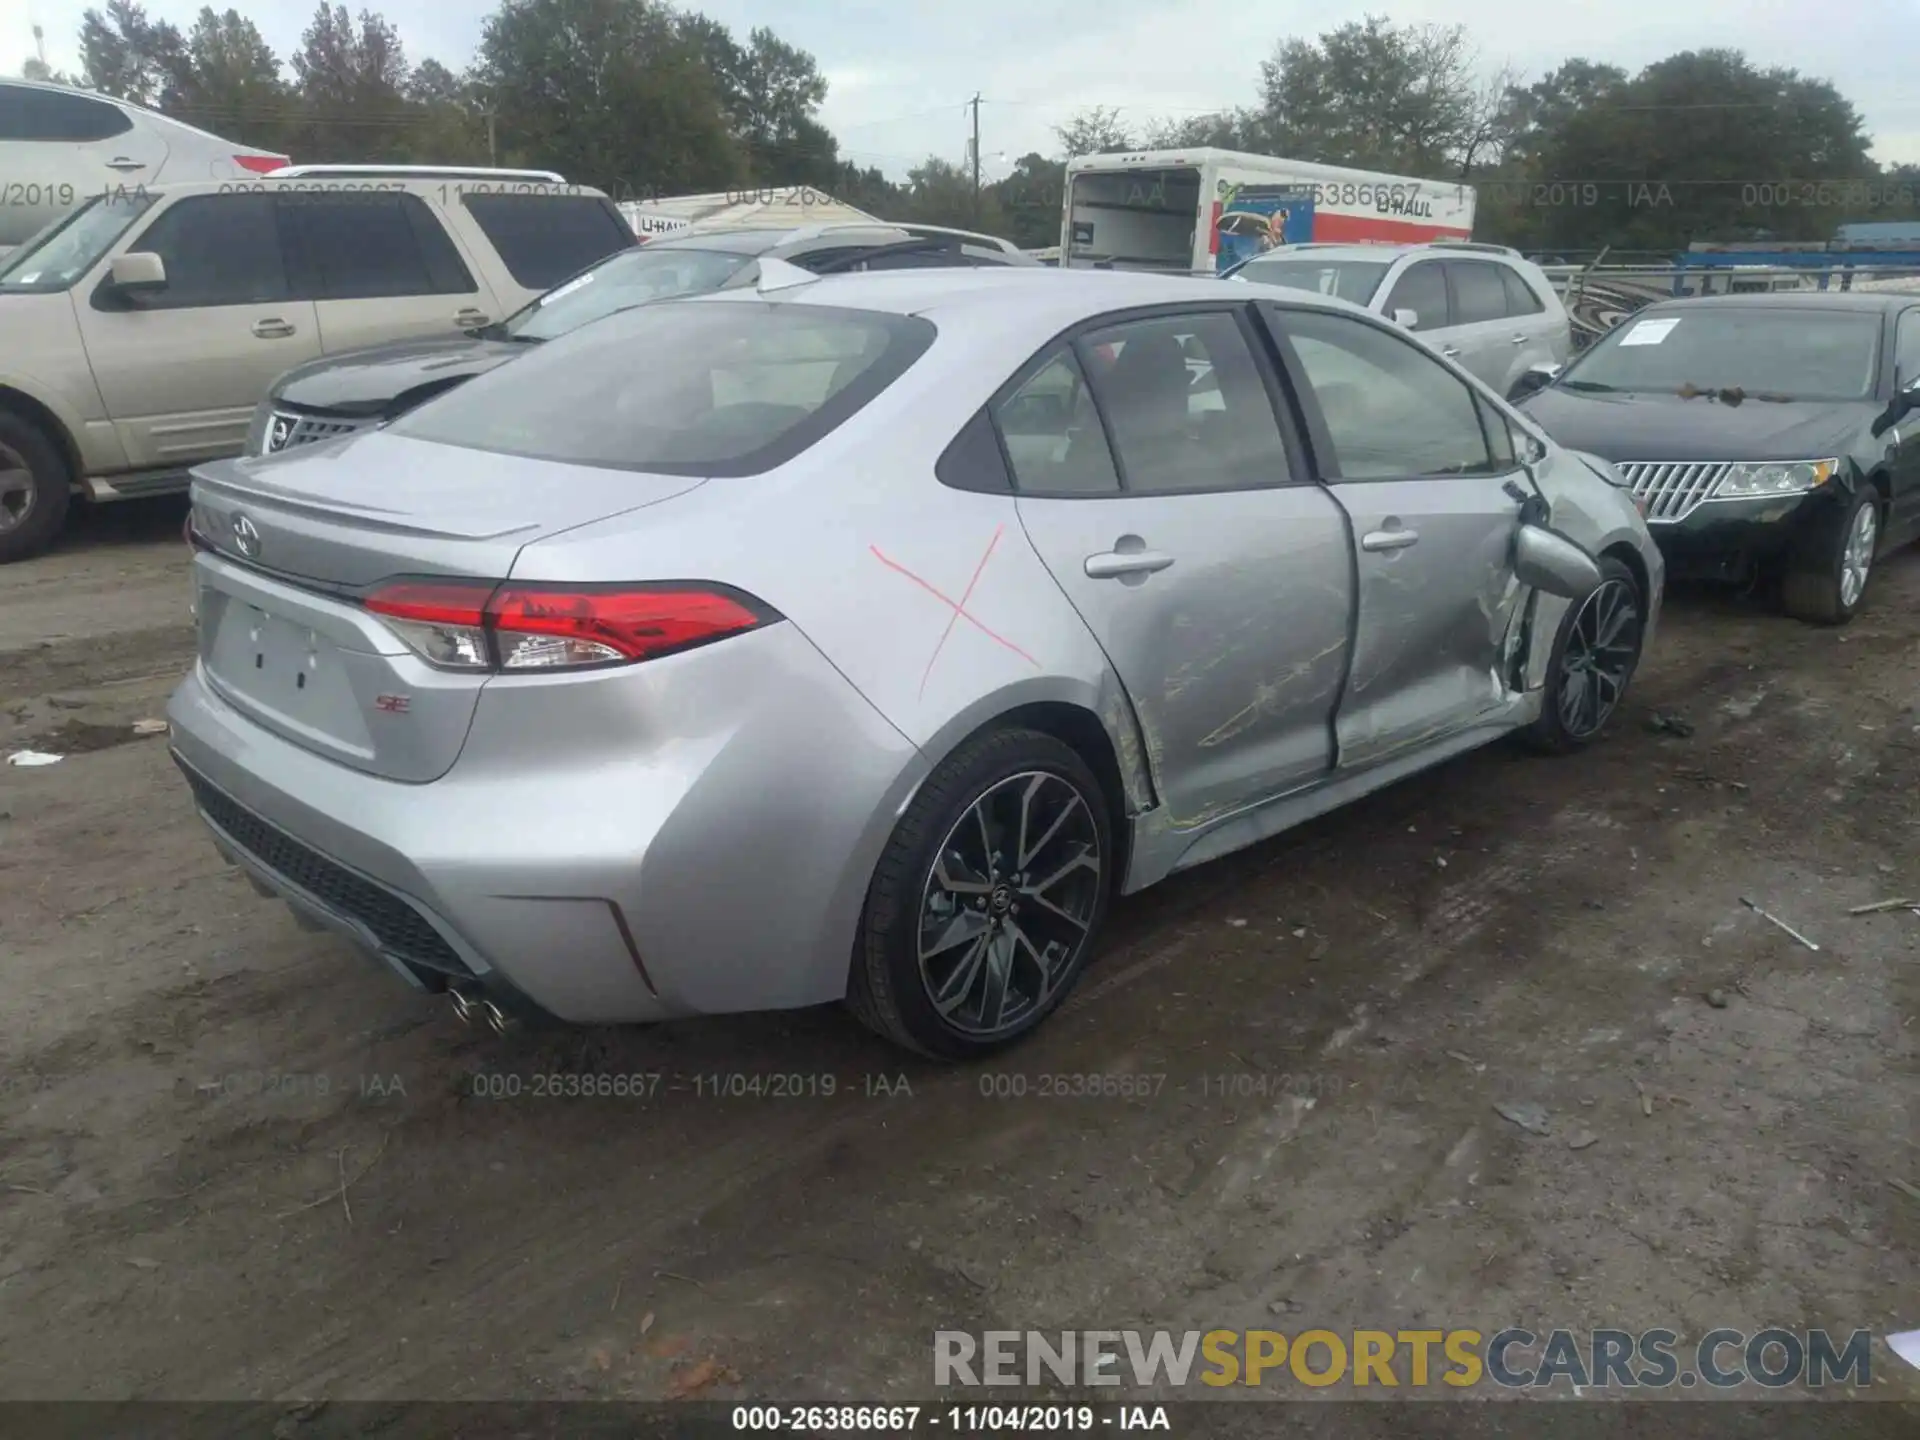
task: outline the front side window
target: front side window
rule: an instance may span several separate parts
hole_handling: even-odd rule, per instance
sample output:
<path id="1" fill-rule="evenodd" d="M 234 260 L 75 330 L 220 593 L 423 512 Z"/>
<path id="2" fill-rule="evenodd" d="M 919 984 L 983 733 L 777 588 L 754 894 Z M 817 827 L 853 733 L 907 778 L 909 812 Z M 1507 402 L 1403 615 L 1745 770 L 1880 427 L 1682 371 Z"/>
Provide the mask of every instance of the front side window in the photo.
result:
<path id="1" fill-rule="evenodd" d="M 1324 421 L 1335 454 L 1321 468 L 1327 478 L 1354 480 L 1500 473 L 1512 465 L 1504 454 L 1496 459 L 1481 424 L 1481 401 L 1474 391 L 1424 350 L 1374 324 L 1328 313 L 1291 310 L 1270 312 L 1291 345 Z"/>
<path id="2" fill-rule="evenodd" d="M 0 291 L 48 292 L 66 290 L 87 273 L 154 201 L 149 193 L 138 188 L 95 197 L 47 227 L 0 261 Z"/>
<path id="3" fill-rule="evenodd" d="M 611 469 L 723 476 L 754 474 L 785 462 L 838 427 L 898 378 L 932 343 L 936 329 L 925 319 L 874 312 L 715 297 L 643 305 L 574 331 L 424 404 L 390 427 L 395 434 L 499 453 Z"/>
<path id="4" fill-rule="evenodd" d="M 605 256 L 636 244 L 636 235 L 609 202 L 599 197 L 502 192 L 465 194 L 464 203 L 518 284 L 537 291 L 550 289 Z"/>
<path id="5" fill-rule="evenodd" d="M 1095 397 L 1112 433 L 1122 483 L 1129 492 L 1159 493 L 1250 488 L 1286 482 L 1288 473 L 1284 444 L 1264 381 L 1234 312 L 1215 311 L 1132 321 L 1087 335 L 1078 344 L 1091 376 Z"/>
<path id="6" fill-rule="evenodd" d="M 1413 265 L 1396 281 L 1384 307 L 1384 312 L 1390 319 L 1400 310 L 1412 310 L 1416 317 L 1411 328 L 1417 331 L 1438 329 L 1449 325 L 1449 304 L 1445 276 L 1438 262 L 1421 262 Z"/>
<path id="7" fill-rule="evenodd" d="M 167 209 L 129 247 L 130 252 L 149 252 L 159 255 L 166 269 L 166 287 L 137 302 L 140 309 L 196 308 L 261 303 L 289 299 L 291 290 L 272 197 L 265 193 L 234 193 L 186 197 Z"/>

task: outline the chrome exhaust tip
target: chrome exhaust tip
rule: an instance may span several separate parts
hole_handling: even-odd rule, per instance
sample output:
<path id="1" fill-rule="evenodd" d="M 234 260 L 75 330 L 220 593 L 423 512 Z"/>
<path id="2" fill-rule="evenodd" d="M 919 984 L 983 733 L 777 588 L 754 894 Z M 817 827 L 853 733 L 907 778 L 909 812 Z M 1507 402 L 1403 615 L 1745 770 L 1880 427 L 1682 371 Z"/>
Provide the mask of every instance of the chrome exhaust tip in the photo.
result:
<path id="1" fill-rule="evenodd" d="M 506 1036 L 518 1023 L 491 1000 L 481 1001 L 481 1008 L 484 1012 L 487 1023 L 496 1036 Z"/>
<path id="2" fill-rule="evenodd" d="M 446 990 L 457 1018 L 464 1024 L 472 1025 L 476 1010 L 480 1007 L 459 988 L 451 986 Z"/>

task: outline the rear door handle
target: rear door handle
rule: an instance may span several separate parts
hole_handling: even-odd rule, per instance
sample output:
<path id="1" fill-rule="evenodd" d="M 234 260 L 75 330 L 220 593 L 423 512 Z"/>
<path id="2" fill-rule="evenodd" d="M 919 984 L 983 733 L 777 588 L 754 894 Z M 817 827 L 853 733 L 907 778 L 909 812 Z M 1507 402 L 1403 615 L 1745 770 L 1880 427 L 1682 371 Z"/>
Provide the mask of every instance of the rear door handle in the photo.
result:
<path id="1" fill-rule="evenodd" d="M 490 316 L 476 309 L 468 308 L 457 313 L 454 318 L 456 324 L 466 328 L 472 328 L 487 325 L 490 321 Z"/>
<path id="2" fill-rule="evenodd" d="M 279 318 L 275 317 L 256 321 L 252 327 L 252 333 L 258 338 L 285 338 L 296 334 L 296 326 Z"/>
<path id="3" fill-rule="evenodd" d="M 1527 343 L 1527 337 L 1523 334 L 1515 334 L 1510 338 L 1515 345 L 1522 345 Z"/>
<path id="4" fill-rule="evenodd" d="M 1461 352 L 1455 347 L 1447 346 L 1442 348 L 1441 353 L 1448 358 L 1457 358 Z"/>
<path id="5" fill-rule="evenodd" d="M 1369 552 L 1388 552 L 1406 548 L 1418 543 L 1419 535 L 1413 530 L 1372 531 L 1362 537 L 1361 544 L 1362 549 Z"/>
<path id="6" fill-rule="evenodd" d="M 1174 565 L 1174 557 L 1148 549 L 1129 552 L 1111 551 L 1087 557 L 1084 563 L 1084 573 L 1090 578 L 1118 578 L 1130 575 L 1155 573 Z"/>
<path id="7" fill-rule="evenodd" d="M 147 163 L 120 156 L 106 162 L 108 168 L 124 171 L 128 171 L 148 168 Z"/>

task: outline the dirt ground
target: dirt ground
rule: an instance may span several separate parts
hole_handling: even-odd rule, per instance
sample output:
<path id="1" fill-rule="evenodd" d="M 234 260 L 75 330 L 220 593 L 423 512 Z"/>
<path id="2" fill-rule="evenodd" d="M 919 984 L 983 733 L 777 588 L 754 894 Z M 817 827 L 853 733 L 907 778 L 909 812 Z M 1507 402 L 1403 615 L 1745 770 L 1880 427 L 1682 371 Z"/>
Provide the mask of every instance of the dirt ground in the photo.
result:
<path id="1" fill-rule="evenodd" d="M 1920 891 L 1920 553 L 1885 561 L 1865 614 L 1844 633 L 1809 630 L 1728 595 L 1678 595 L 1626 713 L 1596 751 L 1558 762 L 1495 747 L 1118 905 L 1108 943 L 1070 1007 L 1024 1048 L 985 1067 L 947 1071 L 901 1058 L 834 1009 L 618 1031 L 485 1036 L 252 890 L 209 845 L 160 737 L 139 735 L 192 654 L 180 507 L 161 503 L 95 516 L 53 556 L 0 570 L 0 752 L 39 747 L 68 757 L 45 769 L 0 768 L 0 1397 L 446 1399 L 928 1397 L 934 1329 L 1570 1327 L 1897 1330 L 1920 1326 L 1919 917 L 1902 910 L 1853 918 L 1848 908 Z M 535 1094 L 536 1075 L 660 1076 L 641 1099 Z M 1151 1095 L 1043 1096 L 1047 1076 L 1130 1076 Z M 1876 1346 L 1876 1396 L 1915 1400 L 1920 1376 Z M 1544 1107 L 1551 1134 L 1532 1134 L 1495 1111 L 1520 1101 Z M 1745 895 L 1818 941 L 1813 953 L 1741 907 Z M 787 1094 L 726 1094 L 737 1076 L 786 1077 Z M 1688 736 L 1649 729 L 1654 710 L 1692 723 Z"/>

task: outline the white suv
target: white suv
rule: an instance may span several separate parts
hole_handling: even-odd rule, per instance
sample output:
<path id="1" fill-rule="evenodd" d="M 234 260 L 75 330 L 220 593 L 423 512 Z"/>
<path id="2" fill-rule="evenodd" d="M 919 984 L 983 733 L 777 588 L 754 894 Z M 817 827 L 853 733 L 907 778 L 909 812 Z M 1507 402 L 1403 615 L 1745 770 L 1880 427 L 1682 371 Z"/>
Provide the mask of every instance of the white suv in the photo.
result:
<path id="1" fill-rule="evenodd" d="M 0 255 L 91 198 L 166 182 L 245 179 L 288 164 L 287 157 L 239 145 L 129 102 L 68 87 L 8 78 L 0 80 Z"/>
<path id="2" fill-rule="evenodd" d="M 1326 293 L 1356 303 L 1419 334 L 1431 346 L 1504 396 L 1530 368 L 1564 365 L 1574 352 L 1569 314 L 1543 271 L 1508 247 L 1468 242 L 1433 242 L 1419 245 L 1305 244 L 1282 247 L 1254 257 L 1227 274 L 1230 279 Z"/>

